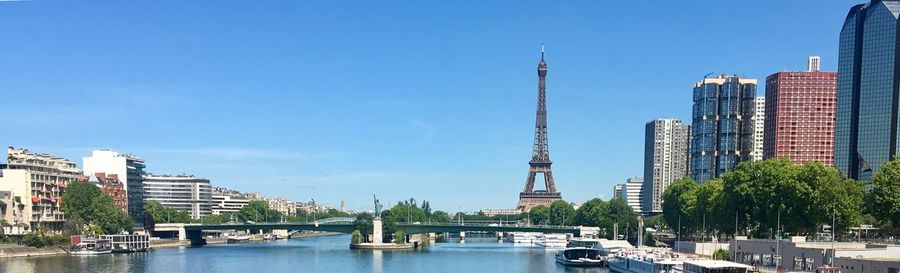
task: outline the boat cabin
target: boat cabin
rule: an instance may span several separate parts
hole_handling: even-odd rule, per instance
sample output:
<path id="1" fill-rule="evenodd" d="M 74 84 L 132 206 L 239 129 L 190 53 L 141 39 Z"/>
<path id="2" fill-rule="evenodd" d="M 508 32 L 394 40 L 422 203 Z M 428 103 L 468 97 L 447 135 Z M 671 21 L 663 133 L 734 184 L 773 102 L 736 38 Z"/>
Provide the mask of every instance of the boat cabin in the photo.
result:
<path id="1" fill-rule="evenodd" d="M 683 272 L 686 273 L 747 273 L 752 267 L 748 265 L 733 262 L 717 260 L 695 260 L 691 261 L 685 261 L 683 265 Z"/>

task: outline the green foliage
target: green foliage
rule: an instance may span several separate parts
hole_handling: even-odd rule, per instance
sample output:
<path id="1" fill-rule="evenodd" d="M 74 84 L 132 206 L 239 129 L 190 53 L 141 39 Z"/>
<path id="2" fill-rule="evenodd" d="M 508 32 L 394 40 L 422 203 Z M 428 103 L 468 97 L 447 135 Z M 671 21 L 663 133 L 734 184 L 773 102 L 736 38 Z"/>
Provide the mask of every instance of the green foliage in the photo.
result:
<path id="1" fill-rule="evenodd" d="M 433 213 L 430 218 L 432 222 L 437 222 L 442 223 L 451 222 L 451 218 L 449 214 L 446 212 L 438 210 Z"/>
<path id="2" fill-rule="evenodd" d="M 22 243 L 28 246 L 36 247 L 40 248 L 41 247 L 66 244 L 69 239 L 61 235 L 55 234 L 43 234 L 36 232 L 32 232 L 23 236 Z"/>
<path id="3" fill-rule="evenodd" d="M 361 230 L 353 230 L 353 231 L 351 234 L 351 243 L 354 244 L 358 244 L 362 243 L 362 237 L 360 231 Z"/>
<path id="4" fill-rule="evenodd" d="M 726 173 L 722 179 L 714 179 L 700 185 L 686 177 L 669 186 L 663 196 L 663 218 L 670 227 L 678 227 L 680 217 L 683 233 L 695 233 L 730 235 L 736 230 L 752 233 L 754 237 L 769 237 L 776 229 L 779 213 L 782 230 L 793 234 L 807 234 L 815 232 L 824 224 L 830 225 L 834 214 L 837 230 L 844 230 L 860 222 L 860 212 L 863 196 L 862 185 L 856 181 L 844 179 L 836 169 L 817 163 L 795 165 L 785 157 L 754 162 L 740 162 L 733 171 Z"/>
<path id="5" fill-rule="evenodd" d="M 550 224 L 550 210 L 547 206 L 539 205 L 531 208 L 529 212 L 529 217 L 532 223 L 539 225 Z"/>
<path id="6" fill-rule="evenodd" d="M 894 157 L 893 159 L 885 163 L 879 172 L 873 175 L 872 180 L 872 188 L 866 197 L 867 201 L 867 211 L 873 216 L 881 220 L 890 225 L 895 229 L 900 230 L 900 157 Z"/>
<path id="7" fill-rule="evenodd" d="M 575 214 L 576 213 L 573 207 L 568 203 L 562 200 L 559 200 L 552 202 L 549 208 L 549 220 L 550 224 L 555 225 L 570 225 L 574 222 Z"/>
<path id="8" fill-rule="evenodd" d="M 170 208 L 166 207 L 155 201 L 147 201 L 144 206 L 145 212 L 151 222 L 156 223 L 190 223 L 192 219 L 191 218 L 189 213 L 184 211 L 180 211 Z"/>
<path id="9" fill-rule="evenodd" d="M 374 217 L 370 214 L 366 213 L 361 213 L 357 215 L 355 222 L 354 220 L 355 230 L 360 232 L 362 236 L 367 237 L 373 233 L 373 224 L 372 222 Z M 361 240 L 364 241 L 369 241 L 367 240 Z"/>
<path id="10" fill-rule="evenodd" d="M 634 211 L 632 207 L 627 204 L 625 200 L 619 197 L 609 200 L 609 211 L 606 216 L 610 221 L 609 226 L 607 226 L 608 230 L 612 230 L 613 228 L 612 224 L 617 222 L 618 226 L 619 234 L 627 234 L 626 239 L 633 244 L 637 244 L 639 238 L 637 237 L 639 228 L 638 221 L 638 214 Z"/>
<path id="11" fill-rule="evenodd" d="M 405 244 L 406 242 L 406 237 L 403 231 L 398 231 L 395 231 L 393 235 L 393 242 L 397 244 Z"/>
<path id="12" fill-rule="evenodd" d="M 697 193 L 699 187 L 697 183 L 692 180 L 687 176 L 669 185 L 663 195 L 662 199 L 663 218 L 668 225 L 676 228 L 676 233 L 678 228 L 682 228 L 683 232 L 685 225 L 689 227 L 693 226 L 690 222 L 693 218 L 688 216 L 694 215 L 694 210 L 696 205 Z"/>
<path id="13" fill-rule="evenodd" d="M 67 217 L 67 221 L 65 225 L 69 233 L 74 234 L 80 234 L 86 231 L 95 234 L 116 234 L 125 231 L 130 231 L 133 225 L 131 220 L 125 212 L 115 206 L 111 197 L 102 193 L 98 187 L 92 184 L 83 182 L 75 182 L 69 184 L 65 192 L 62 197 L 64 201 L 61 206 Z"/>
<path id="14" fill-rule="evenodd" d="M 237 212 L 236 217 L 240 222 L 251 221 L 260 223 L 263 222 L 277 222 L 281 221 L 283 214 L 278 211 L 269 208 L 269 206 L 267 202 L 259 200 L 251 201 Z"/>
<path id="15" fill-rule="evenodd" d="M 221 224 L 230 222 L 232 218 L 232 213 L 226 213 L 228 212 L 217 215 L 208 215 L 201 218 L 201 223 L 206 224 Z"/>
<path id="16" fill-rule="evenodd" d="M 609 212 L 609 204 L 601 199 L 596 198 L 588 201 L 581 205 L 575 212 L 574 222 L 579 225 L 599 227 L 607 226 L 610 221 L 606 216 Z"/>
<path id="17" fill-rule="evenodd" d="M 717 249 L 717 250 L 713 252 L 712 256 L 714 260 L 728 260 L 730 255 L 729 251 L 725 249 Z"/>

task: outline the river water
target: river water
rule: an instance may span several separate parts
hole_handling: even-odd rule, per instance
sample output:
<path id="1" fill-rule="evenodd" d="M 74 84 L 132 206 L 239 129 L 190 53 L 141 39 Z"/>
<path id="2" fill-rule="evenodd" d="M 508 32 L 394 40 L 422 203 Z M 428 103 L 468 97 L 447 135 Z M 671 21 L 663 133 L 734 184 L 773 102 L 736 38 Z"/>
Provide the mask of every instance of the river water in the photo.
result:
<path id="1" fill-rule="evenodd" d="M 209 245 L 197 248 L 186 247 L 153 250 L 145 253 L 117 254 L 88 257 L 70 256 L 60 256 L 6 259 L 0 260 L 0 272 L 32 273 L 41 272 L 61 273 L 66 272 L 188 272 L 192 273 L 213 272 L 371 272 L 380 273 L 403 272 L 451 272 L 455 273 L 482 272 L 498 273 L 511 272 L 532 272 L 536 273 L 553 272 L 597 272 L 608 273 L 606 269 L 569 268 L 556 264 L 554 258 L 555 252 L 536 247 L 522 247 L 507 243 L 500 243 L 490 238 L 467 238 L 465 244 L 453 239 L 426 246 L 419 250 L 393 251 L 349 250 L 349 235 L 305 238 L 264 243 L 226 244 Z"/>

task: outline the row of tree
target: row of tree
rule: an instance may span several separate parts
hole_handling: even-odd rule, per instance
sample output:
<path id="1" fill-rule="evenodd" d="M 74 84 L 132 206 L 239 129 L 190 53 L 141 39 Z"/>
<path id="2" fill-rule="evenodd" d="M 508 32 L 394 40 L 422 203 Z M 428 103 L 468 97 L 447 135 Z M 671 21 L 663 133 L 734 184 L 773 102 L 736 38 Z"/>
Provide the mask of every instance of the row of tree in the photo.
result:
<path id="1" fill-rule="evenodd" d="M 612 239 L 616 231 L 621 235 L 626 236 L 633 243 L 637 242 L 638 220 L 638 214 L 620 198 L 615 198 L 609 201 L 598 199 L 592 199 L 575 210 L 571 204 L 561 200 L 554 202 L 549 206 L 536 206 L 529 212 L 511 216 L 497 216 L 489 217 L 482 214 L 474 215 L 466 215 L 459 213 L 452 215 L 442 211 L 431 212 L 430 204 L 426 201 L 418 205 L 415 199 L 411 199 L 399 202 L 391 208 L 381 212 L 384 240 L 389 242 L 393 234 L 397 232 L 396 223 L 405 222 L 444 222 L 459 221 L 461 216 L 466 220 L 518 220 L 538 225 L 573 225 L 596 226 L 601 228 L 602 232 L 601 236 Z M 366 242 L 371 241 L 369 237 L 372 232 L 372 214 L 358 214 L 355 222 L 357 231 L 359 231 L 359 242 Z"/>
<path id="2" fill-rule="evenodd" d="M 740 234 L 756 237 L 771 237 L 780 231 L 785 234 L 808 235 L 823 231 L 823 226 L 835 224 L 837 231 L 847 231 L 849 227 L 857 226 L 862 223 L 866 213 L 888 222 L 892 219 L 900 219 L 900 185 L 900 161 L 892 160 L 873 179 L 873 189 L 866 195 L 862 183 L 842 177 L 838 170 L 818 163 L 794 164 L 785 157 L 754 162 L 743 162 L 719 179 L 715 179 L 700 184 L 688 178 L 684 178 L 670 185 L 663 196 L 663 217 L 669 226 L 680 227 L 680 233 L 687 236 L 704 236 Z M 864 199 L 870 200 L 867 207 L 863 207 Z"/>
<path id="3" fill-rule="evenodd" d="M 267 202 L 259 200 L 250 202 L 235 213 L 224 213 L 217 215 L 212 215 L 204 216 L 200 221 L 206 224 L 217 224 L 231 222 L 244 222 L 248 221 L 259 222 L 292 222 L 296 223 L 301 222 L 310 222 L 322 219 L 338 217 L 349 217 L 353 215 L 334 209 L 324 212 L 307 212 L 303 210 L 298 210 L 292 215 L 283 213 L 279 211 L 270 208 Z"/>

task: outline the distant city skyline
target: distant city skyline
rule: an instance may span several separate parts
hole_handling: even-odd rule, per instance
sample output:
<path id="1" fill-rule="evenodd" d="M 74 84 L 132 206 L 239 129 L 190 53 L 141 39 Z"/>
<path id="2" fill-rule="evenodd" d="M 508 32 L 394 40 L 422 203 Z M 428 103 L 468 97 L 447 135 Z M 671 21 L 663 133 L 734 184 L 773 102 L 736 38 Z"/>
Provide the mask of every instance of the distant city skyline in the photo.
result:
<path id="1" fill-rule="evenodd" d="M 649 119 L 670 118 L 691 121 L 691 86 L 706 73 L 737 74 L 759 79 L 778 71 L 801 71 L 808 55 L 822 56 L 821 71 L 836 71 L 839 32 L 849 7 L 862 1 L 822 1 L 815 3 L 772 1 L 737 2 L 726 5 L 714 1 L 617 3 L 589 2 L 550 5 L 534 2 L 512 6 L 504 3 L 406 3 L 388 7 L 375 3 L 279 3 L 252 5 L 237 3 L 53 3 L 31 1 L 0 3 L 0 37 L 5 37 L 0 59 L 0 89 L 4 98 L 0 114 L 0 144 L 61 156 L 78 164 L 95 149 L 106 148 L 145 159 L 148 173 L 186 173 L 209 178 L 213 186 L 302 200 L 313 199 L 337 207 L 342 199 L 350 210 L 368 210 L 372 192 L 388 205 L 412 197 L 430 202 L 435 209 L 453 211 L 516 207 L 533 141 L 535 80 L 533 67 L 543 42 L 554 71 L 548 77 L 548 114 L 556 186 L 566 201 L 579 203 L 595 197 L 611 199 L 613 184 L 643 174 L 644 125 Z M 699 37 L 726 38 L 739 29 L 746 42 L 723 46 Z M 733 10 L 739 10 L 749 19 L 734 20 Z M 639 17 L 620 10 L 642 11 Z"/>

